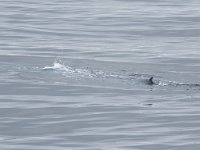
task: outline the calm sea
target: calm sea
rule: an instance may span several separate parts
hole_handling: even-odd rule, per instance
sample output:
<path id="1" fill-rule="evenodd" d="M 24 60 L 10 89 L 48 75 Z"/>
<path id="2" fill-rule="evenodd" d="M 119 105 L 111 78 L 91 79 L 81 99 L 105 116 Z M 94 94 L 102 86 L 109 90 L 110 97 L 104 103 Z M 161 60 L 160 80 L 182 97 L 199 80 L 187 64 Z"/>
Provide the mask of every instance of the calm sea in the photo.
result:
<path id="1" fill-rule="evenodd" d="M 200 10 L 200 0 L 81 0 L 51 0 L 47 1 L 35 0 L 0 0 L 0 150 L 7 150 L 165 150 L 200 150 L 200 144 Z M 149 84 L 149 78 L 153 77 L 153 84 Z"/>

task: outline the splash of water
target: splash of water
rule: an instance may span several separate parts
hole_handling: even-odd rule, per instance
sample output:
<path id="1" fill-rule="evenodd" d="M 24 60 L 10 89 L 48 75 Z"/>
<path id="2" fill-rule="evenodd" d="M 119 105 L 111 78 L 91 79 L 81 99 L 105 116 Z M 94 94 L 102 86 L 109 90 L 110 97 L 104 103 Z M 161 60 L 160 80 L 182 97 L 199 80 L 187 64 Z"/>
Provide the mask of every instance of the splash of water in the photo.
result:
<path id="1" fill-rule="evenodd" d="M 60 61 L 55 61 L 52 66 L 46 66 L 43 68 L 41 69 L 44 70 L 51 70 L 62 73 L 62 75 L 64 75 L 66 77 L 85 77 L 90 78 L 94 77 L 94 74 L 92 72 L 87 69 L 81 69 L 75 68 L 68 66 L 65 65 L 65 64 Z"/>
<path id="2" fill-rule="evenodd" d="M 65 65 L 58 62 L 54 62 L 53 65 L 54 66 L 46 66 L 43 68 L 41 69 L 44 70 L 60 70 L 67 71 L 71 68 L 65 66 Z"/>

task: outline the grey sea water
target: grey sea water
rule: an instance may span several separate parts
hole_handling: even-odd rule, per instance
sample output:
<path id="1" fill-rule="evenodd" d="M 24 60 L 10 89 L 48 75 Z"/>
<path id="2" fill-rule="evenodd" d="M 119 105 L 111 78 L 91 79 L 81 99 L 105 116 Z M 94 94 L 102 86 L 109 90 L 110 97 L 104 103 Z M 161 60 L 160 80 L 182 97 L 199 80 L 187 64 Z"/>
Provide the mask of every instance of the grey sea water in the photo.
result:
<path id="1" fill-rule="evenodd" d="M 74 0 L 51 0 L 47 1 L 35 0 L 0 0 L 0 149 L 5 150 L 165 150 L 200 150 L 200 144 L 200 42 L 200 0 L 86 0 L 82 1 Z M 153 76 L 154 85 L 148 85 L 148 79 Z"/>

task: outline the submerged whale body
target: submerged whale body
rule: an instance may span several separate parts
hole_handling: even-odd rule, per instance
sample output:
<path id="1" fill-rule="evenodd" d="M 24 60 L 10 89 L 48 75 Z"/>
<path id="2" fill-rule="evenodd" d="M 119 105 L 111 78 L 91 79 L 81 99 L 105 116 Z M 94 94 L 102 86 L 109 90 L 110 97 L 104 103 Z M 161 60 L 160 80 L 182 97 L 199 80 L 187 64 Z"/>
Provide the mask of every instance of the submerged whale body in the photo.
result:
<path id="1" fill-rule="evenodd" d="M 52 70 L 57 72 L 61 72 L 62 74 L 68 78 L 70 77 L 83 78 L 95 78 L 95 77 L 99 79 L 99 78 L 108 79 L 120 79 L 129 81 L 130 80 L 138 81 L 146 85 L 153 86 L 162 86 L 181 87 L 185 87 L 189 89 L 192 88 L 198 88 L 200 91 L 200 83 L 183 83 L 172 81 L 163 80 L 159 79 L 160 78 L 154 80 L 154 78 L 152 75 L 144 74 L 136 74 L 138 73 L 129 74 L 128 77 L 126 75 L 114 73 L 105 72 L 102 70 L 93 70 L 77 68 L 74 68 L 70 66 L 65 66 L 64 63 L 56 62 L 54 62 L 53 66 L 46 66 L 41 69 L 44 70 Z"/>

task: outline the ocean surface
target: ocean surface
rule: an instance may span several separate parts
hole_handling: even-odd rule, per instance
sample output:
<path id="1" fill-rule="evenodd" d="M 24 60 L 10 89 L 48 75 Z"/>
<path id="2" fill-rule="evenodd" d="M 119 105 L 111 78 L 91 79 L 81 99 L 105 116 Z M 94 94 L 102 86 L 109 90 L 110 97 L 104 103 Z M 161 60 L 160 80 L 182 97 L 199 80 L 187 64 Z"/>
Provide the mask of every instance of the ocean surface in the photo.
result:
<path id="1" fill-rule="evenodd" d="M 50 0 L 46 1 L 36 0 L 0 0 L 0 150 L 7 150 L 200 150 L 200 0 L 81 0 Z M 149 84 L 149 78 L 153 77 L 153 84 Z"/>

